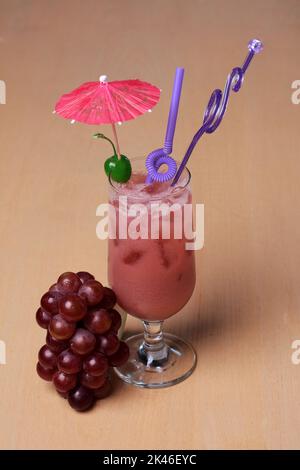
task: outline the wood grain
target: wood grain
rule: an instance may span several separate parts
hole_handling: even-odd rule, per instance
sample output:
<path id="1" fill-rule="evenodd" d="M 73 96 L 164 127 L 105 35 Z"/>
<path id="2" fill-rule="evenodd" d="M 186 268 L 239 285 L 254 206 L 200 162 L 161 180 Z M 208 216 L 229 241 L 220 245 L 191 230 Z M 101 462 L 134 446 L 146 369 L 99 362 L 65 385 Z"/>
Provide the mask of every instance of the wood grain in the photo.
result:
<path id="1" fill-rule="evenodd" d="M 300 77 L 300 2 L 296 0 L 227 0 L 151 0 L 85 0 L 0 0 L 0 25 L 1 77 L 7 85 L 7 103 L 0 106 L 1 177 L 0 220 L 1 270 L 0 299 L 0 339 L 6 342 L 8 364 L 0 366 L 0 447 L 11 449 L 112 449 L 116 448 L 193 449 L 287 449 L 300 447 L 300 367 L 291 363 L 291 341 L 300 338 L 300 250 L 299 127 L 300 107 L 291 103 L 291 83 Z M 205 203 L 205 248 L 197 254 L 197 288 L 188 306 L 166 324 L 166 329 L 190 339 L 197 349 L 199 362 L 196 371 L 188 380 L 171 389 L 144 391 L 118 383 L 114 394 L 88 414 L 75 414 L 35 372 L 36 355 L 44 336 L 35 324 L 34 316 L 40 295 L 61 271 L 85 269 L 92 271 L 99 279 L 106 280 L 106 243 L 96 239 L 96 206 L 107 199 L 107 184 L 101 167 L 108 148 L 90 138 L 98 128 L 71 124 L 51 114 L 56 98 L 82 82 L 92 80 L 105 73 L 112 79 L 139 77 L 159 85 L 163 90 L 161 102 L 152 114 L 122 126 L 119 133 L 122 149 L 130 156 L 145 154 L 162 143 L 174 70 L 176 66 L 185 66 L 186 74 L 175 142 L 176 153 L 179 159 L 201 121 L 201 115 L 213 88 L 222 87 L 228 72 L 243 60 L 248 40 L 256 35 L 265 41 L 265 52 L 252 63 L 241 92 L 231 97 L 226 118 L 215 135 L 204 137 L 191 160 L 194 201 Z M 128 319 L 127 333 L 141 329 L 138 321 Z"/>

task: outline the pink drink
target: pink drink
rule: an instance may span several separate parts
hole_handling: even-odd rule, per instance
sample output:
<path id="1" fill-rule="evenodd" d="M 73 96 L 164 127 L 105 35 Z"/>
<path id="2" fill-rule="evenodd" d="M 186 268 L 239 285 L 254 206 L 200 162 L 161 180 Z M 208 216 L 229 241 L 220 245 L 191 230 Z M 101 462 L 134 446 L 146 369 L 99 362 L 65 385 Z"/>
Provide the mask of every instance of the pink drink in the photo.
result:
<path id="1" fill-rule="evenodd" d="M 115 210 L 116 218 L 116 239 L 109 239 L 108 275 L 110 284 L 117 296 L 119 305 L 132 315 L 148 321 L 164 320 L 178 312 L 185 305 L 192 295 L 195 284 L 195 262 L 193 250 L 186 250 L 186 241 L 183 231 L 183 210 L 184 204 L 191 204 L 191 192 L 188 185 L 189 175 L 185 174 L 177 184 L 175 188 L 171 188 L 168 182 L 163 185 L 155 183 L 150 186 L 145 185 L 145 176 L 140 173 L 135 173 L 128 183 L 111 187 L 110 196 L 110 203 Z M 134 217 L 128 215 L 120 203 L 119 196 L 127 196 L 127 206 L 128 210 L 135 204 L 143 204 L 146 211 L 142 217 L 143 221 L 148 220 L 148 239 L 131 239 L 127 235 L 127 239 L 120 239 L 120 224 L 128 228 Z M 159 239 L 151 239 L 150 226 L 154 217 L 151 213 L 151 206 L 154 202 L 158 204 L 164 203 L 169 205 L 176 204 L 176 209 L 170 216 L 170 239 L 162 238 L 161 224 L 164 216 L 160 213 L 156 215 L 156 223 L 159 223 L 159 229 L 154 232 Z M 177 240 L 174 236 L 174 222 L 180 214 L 182 218 L 182 238 Z M 110 214 L 110 223 L 112 228 L 114 221 Z"/>

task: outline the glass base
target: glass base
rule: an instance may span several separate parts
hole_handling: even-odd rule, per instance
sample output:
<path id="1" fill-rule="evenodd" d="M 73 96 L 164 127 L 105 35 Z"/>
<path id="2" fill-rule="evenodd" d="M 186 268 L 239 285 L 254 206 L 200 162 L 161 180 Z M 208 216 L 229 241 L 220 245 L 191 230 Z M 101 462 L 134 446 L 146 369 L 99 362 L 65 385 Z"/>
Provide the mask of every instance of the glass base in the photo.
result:
<path id="1" fill-rule="evenodd" d="M 127 383 L 143 388 L 162 388 L 174 385 L 184 380 L 190 376 L 195 368 L 197 360 L 196 353 L 191 345 L 173 334 L 163 333 L 164 342 L 167 348 L 167 356 L 160 360 L 150 358 L 151 362 L 149 364 L 149 357 L 144 352 L 143 348 L 144 338 L 144 334 L 135 335 L 127 339 L 126 342 L 130 350 L 130 357 L 126 364 L 115 369 L 118 376 Z"/>

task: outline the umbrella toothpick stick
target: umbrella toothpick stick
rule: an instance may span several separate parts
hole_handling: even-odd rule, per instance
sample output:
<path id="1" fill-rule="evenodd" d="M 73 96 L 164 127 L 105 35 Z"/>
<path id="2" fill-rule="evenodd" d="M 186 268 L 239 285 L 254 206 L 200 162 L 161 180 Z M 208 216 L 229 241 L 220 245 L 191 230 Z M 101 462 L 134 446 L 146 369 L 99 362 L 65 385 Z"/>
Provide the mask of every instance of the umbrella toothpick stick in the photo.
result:
<path id="1" fill-rule="evenodd" d="M 86 82 L 70 92 L 62 95 L 55 106 L 55 112 L 66 119 L 92 125 L 111 124 L 113 133 L 112 140 L 105 137 L 101 132 L 94 135 L 95 138 L 103 138 L 109 140 L 114 150 L 114 154 L 106 160 L 104 165 L 106 174 L 114 181 L 124 183 L 129 180 L 131 173 L 131 165 L 129 159 L 123 154 L 121 154 L 119 142 L 116 129 L 116 123 L 119 123 L 134 119 L 150 110 L 158 103 L 160 96 L 160 89 L 149 83 L 136 79 L 107 82 L 107 75 L 101 75 L 98 81 Z"/>
<path id="2" fill-rule="evenodd" d="M 122 158 L 121 157 L 120 148 L 118 139 L 116 129 L 115 123 L 112 123 L 112 127 L 114 136 L 114 138 L 116 145 L 118 159 Z"/>

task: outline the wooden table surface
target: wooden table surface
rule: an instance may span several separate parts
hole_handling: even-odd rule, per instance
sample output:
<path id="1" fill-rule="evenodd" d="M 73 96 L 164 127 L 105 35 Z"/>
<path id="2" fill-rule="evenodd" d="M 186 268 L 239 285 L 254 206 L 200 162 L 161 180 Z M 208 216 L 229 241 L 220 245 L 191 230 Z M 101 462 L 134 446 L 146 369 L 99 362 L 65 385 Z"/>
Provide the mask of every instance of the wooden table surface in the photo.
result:
<path id="1" fill-rule="evenodd" d="M 291 83 L 300 77 L 300 0 L 163 0 L 100 0 L 0 0 L 0 79 L 6 82 L 6 105 L 0 105 L 0 174 L 1 178 L 0 219 L 1 270 L 0 299 L 0 339 L 6 343 L 6 365 L 0 365 L 0 447 L 12 449 L 117 449 L 218 449 L 284 449 L 300 447 L 300 367 L 291 362 L 291 343 L 300 337 L 300 198 L 299 175 L 300 171 L 299 106 L 291 103 Z M 204 108 L 213 88 L 222 87 L 229 71 L 244 60 L 248 39 L 257 36 L 265 42 L 265 51 L 252 62 L 241 92 L 231 97 L 226 117 L 216 133 L 203 138 L 191 160 L 194 202 L 205 203 L 205 248 L 197 254 L 197 287 L 191 300 L 184 310 L 166 323 L 165 328 L 190 340 L 198 351 L 198 367 L 190 378 L 175 387 L 161 390 L 141 390 L 119 383 L 114 394 L 86 414 L 77 414 L 54 392 L 53 388 L 36 376 L 35 367 L 37 352 L 43 342 L 44 332 L 36 326 L 34 317 L 40 296 L 62 271 L 86 269 L 92 272 L 106 283 L 107 243 L 96 238 L 96 206 L 107 199 L 107 181 L 101 167 L 109 147 L 90 138 L 97 127 L 71 124 L 50 113 L 59 95 L 86 81 L 96 80 L 100 74 L 107 74 L 110 79 L 139 78 L 158 84 L 163 91 L 160 103 L 152 113 L 122 126 L 119 131 L 123 151 L 129 156 L 142 155 L 162 145 L 175 66 L 185 66 L 186 74 L 174 147 L 177 158 L 181 157 L 194 132 L 200 125 Z M 141 330 L 140 322 L 130 318 L 126 327 L 126 333 Z"/>

